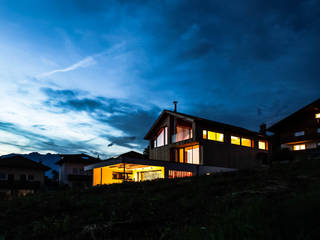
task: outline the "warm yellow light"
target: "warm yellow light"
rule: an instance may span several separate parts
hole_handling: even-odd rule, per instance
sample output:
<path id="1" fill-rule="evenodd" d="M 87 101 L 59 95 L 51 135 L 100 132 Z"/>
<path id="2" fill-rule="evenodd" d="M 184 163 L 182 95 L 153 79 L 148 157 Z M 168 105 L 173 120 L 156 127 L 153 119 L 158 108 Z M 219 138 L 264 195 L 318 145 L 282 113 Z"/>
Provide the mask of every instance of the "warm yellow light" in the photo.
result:
<path id="1" fill-rule="evenodd" d="M 207 130 L 203 130 L 203 139 L 207 139 Z"/>
<path id="2" fill-rule="evenodd" d="M 266 150 L 266 142 L 262 141 L 259 141 L 258 144 L 258 148 L 262 150 Z"/>
<path id="3" fill-rule="evenodd" d="M 132 167 L 126 167 L 125 172 L 122 164 L 115 164 L 117 165 L 108 166 L 100 168 L 93 168 L 93 186 L 106 184 L 121 183 L 124 181 L 140 181 L 151 180 L 159 178 L 164 178 L 164 171 L 165 173 L 164 167 L 154 166 L 150 166 L 146 165 L 145 167 L 139 167 L 138 164 L 136 168 Z"/>
<path id="4" fill-rule="evenodd" d="M 318 114 L 315 114 L 315 118 L 318 119 L 320 119 L 320 113 L 316 113 Z"/>
<path id="5" fill-rule="evenodd" d="M 251 147 L 251 139 L 241 138 L 241 144 L 242 146 Z"/>
<path id="6" fill-rule="evenodd" d="M 93 171 L 93 186 L 100 185 L 101 183 L 101 168 L 94 168 Z"/>
<path id="7" fill-rule="evenodd" d="M 231 137 L 231 143 L 236 145 L 240 145 L 240 137 L 232 136 Z"/>
<path id="8" fill-rule="evenodd" d="M 294 145 L 294 151 L 305 150 L 306 148 L 305 144 L 302 144 L 298 145 Z"/>
<path id="9" fill-rule="evenodd" d="M 211 140 L 222 142 L 224 142 L 224 135 L 223 133 L 219 133 L 210 131 L 208 131 L 208 139 Z"/>
<path id="10" fill-rule="evenodd" d="M 179 148 L 179 162 L 182 163 L 184 162 L 184 151 L 182 147 L 180 150 Z"/>

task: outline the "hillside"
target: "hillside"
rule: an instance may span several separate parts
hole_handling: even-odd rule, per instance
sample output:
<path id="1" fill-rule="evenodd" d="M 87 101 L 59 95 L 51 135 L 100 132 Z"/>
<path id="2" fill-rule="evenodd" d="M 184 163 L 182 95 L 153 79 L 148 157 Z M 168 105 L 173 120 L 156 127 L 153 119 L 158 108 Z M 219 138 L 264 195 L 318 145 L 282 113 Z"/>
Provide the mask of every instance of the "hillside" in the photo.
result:
<path id="1" fill-rule="evenodd" d="M 282 164 L 274 166 L 268 170 L 250 171 L 243 171 L 232 173 L 172 180 L 164 179 L 150 182 L 132 183 L 98 187 L 80 191 L 63 191 L 44 193 L 15 200 L 0 202 L 0 240 L 2 235 L 9 239 L 219 239 L 320 239 L 320 161 L 306 161 L 306 162 Z"/>

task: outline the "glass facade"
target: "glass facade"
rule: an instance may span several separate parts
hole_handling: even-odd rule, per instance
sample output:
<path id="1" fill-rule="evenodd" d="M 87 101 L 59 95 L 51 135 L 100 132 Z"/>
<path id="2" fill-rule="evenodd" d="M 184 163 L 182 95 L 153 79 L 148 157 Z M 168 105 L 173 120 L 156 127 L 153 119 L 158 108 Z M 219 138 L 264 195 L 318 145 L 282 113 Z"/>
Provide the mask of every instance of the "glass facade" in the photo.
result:
<path id="1" fill-rule="evenodd" d="M 200 149 L 199 145 L 195 145 L 191 146 L 173 149 L 173 155 L 172 153 L 173 159 L 171 160 L 177 162 L 181 163 L 198 164 L 200 164 Z"/>
<path id="2" fill-rule="evenodd" d="M 160 147 L 168 144 L 168 127 L 165 127 L 161 129 L 156 138 L 154 141 L 154 147 L 157 148 L 155 147 Z"/>

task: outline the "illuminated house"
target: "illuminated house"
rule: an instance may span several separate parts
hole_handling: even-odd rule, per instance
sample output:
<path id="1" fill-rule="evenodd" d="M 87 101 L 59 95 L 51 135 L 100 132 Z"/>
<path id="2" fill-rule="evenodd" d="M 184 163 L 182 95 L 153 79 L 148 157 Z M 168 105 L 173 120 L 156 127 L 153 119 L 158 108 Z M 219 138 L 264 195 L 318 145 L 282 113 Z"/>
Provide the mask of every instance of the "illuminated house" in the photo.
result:
<path id="1" fill-rule="evenodd" d="M 291 158 L 282 160 L 289 160 L 315 158 L 320 158 L 320 99 L 319 99 L 306 106 L 282 120 L 267 129 L 269 131 L 274 133 L 273 138 L 273 152 L 276 158 Z M 288 154 L 283 154 L 285 152 Z"/>
<path id="2" fill-rule="evenodd" d="M 0 158 L 0 198 L 10 198 L 13 196 L 22 196 L 37 191 L 44 185 L 45 177 L 45 172 L 51 169 L 41 163 L 35 162 L 22 156 L 18 155 L 13 156 Z"/>
<path id="3" fill-rule="evenodd" d="M 174 111 L 164 110 L 144 138 L 150 141 L 149 148 L 150 159 L 155 160 L 163 160 L 172 162 L 193 164 L 203 166 L 211 166 L 242 169 L 253 168 L 261 166 L 262 162 L 267 160 L 269 145 L 266 135 L 255 132 L 242 128 L 197 117 L 184 114 Z"/>
<path id="4" fill-rule="evenodd" d="M 137 181 L 150 180 L 158 178 L 171 178 L 193 176 L 225 171 L 233 171 L 237 169 L 243 169 L 260 167 L 264 161 L 268 161 L 268 153 L 269 145 L 266 135 L 255 132 L 242 128 L 201 118 L 180 113 L 174 111 L 164 110 L 144 138 L 149 141 L 149 158 L 147 159 L 140 154 L 138 155 L 131 152 L 96 164 L 85 167 L 85 170 L 93 170 L 94 178 L 93 185 L 116 183 L 124 181 Z"/>
<path id="5" fill-rule="evenodd" d="M 84 154 L 60 154 L 60 160 L 55 164 L 59 165 L 59 184 L 65 184 L 71 187 L 77 187 L 92 186 L 92 171 L 84 171 L 84 166 L 92 164 L 102 161 L 100 159 L 92 157 L 88 155 Z"/>

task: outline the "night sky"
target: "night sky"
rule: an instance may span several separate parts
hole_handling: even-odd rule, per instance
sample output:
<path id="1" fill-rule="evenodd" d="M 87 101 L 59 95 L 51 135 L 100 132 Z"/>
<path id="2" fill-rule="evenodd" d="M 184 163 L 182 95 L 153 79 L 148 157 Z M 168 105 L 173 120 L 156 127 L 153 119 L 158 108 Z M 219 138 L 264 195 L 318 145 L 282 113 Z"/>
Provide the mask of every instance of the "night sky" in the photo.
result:
<path id="1" fill-rule="evenodd" d="M 173 109 L 172 100 L 179 100 L 178 111 L 255 130 L 265 121 L 268 126 L 320 97 L 320 1 L 271 0 L 267 1 L 199 1 L 176 0 L 128 1 L 60 0 L 53 1 L 13 0 L 0 0 L 0 155 L 10 153 L 26 153 L 36 151 L 43 153 L 74 153 L 85 152 L 106 157 L 132 150 L 142 151 L 148 144 L 142 138 L 163 109 Z"/>

